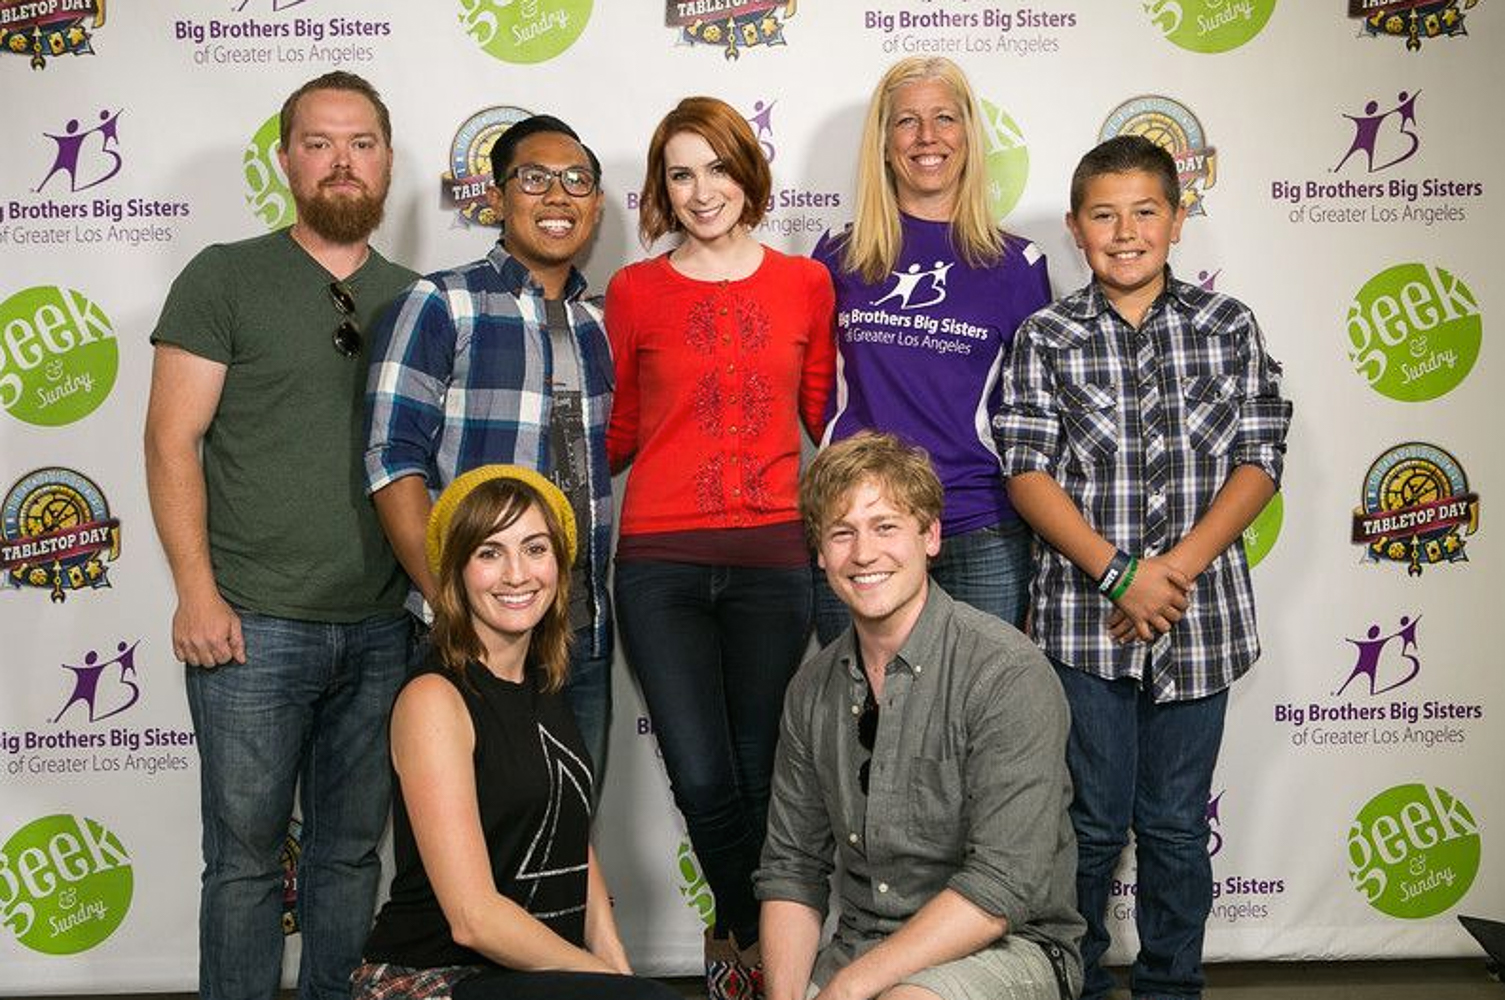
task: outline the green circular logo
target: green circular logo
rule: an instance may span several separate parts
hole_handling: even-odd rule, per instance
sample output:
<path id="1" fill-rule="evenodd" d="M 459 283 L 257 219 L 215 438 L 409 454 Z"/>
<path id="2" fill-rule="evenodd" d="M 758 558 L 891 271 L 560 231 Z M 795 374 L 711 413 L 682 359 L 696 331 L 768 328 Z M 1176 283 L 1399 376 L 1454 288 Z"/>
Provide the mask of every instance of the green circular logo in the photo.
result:
<path id="1" fill-rule="evenodd" d="M 980 99 L 982 131 L 986 145 L 984 161 L 986 169 L 990 212 L 994 219 L 1002 220 L 1012 211 L 1022 194 L 1028 180 L 1029 166 L 1028 149 L 1021 131 L 1011 117 L 1003 110 L 986 99 Z"/>
<path id="2" fill-rule="evenodd" d="M 1376 391 L 1394 400 L 1417 402 L 1441 397 L 1462 382 L 1476 362 L 1482 339 L 1482 318 L 1474 294 L 1456 275 L 1431 264 L 1409 263 L 1389 267 L 1366 282 L 1350 305 L 1346 321 L 1349 360 Z"/>
<path id="3" fill-rule="evenodd" d="M 1278 537 L 1283 521 L 1283 503 L 1282 496 L 1278 491 L 1243 532 L 1243 541 L 1247 562 L 1250 568 L 1258 565 L 1273 548 Z"/>
<path id="4" fill-rule="evenodd" d="M 98 822 L 83 817 L 59 814 L 35 820 L 13 834 L 0 850 L 0 924 L 11 930 L 22 945 L 44 954 L 67 955 L 89 950 L 109 937 L 121 924 L 129 908 L 133 890 L 132 863 L 117 837 Z"/>
<path id="5" fill-rule="evenodd" d="M 1211 54 L 1224 52 L 1240 47 L 1258 35 L 1270 18 L 1277 0 L 1145 0 L 1141 5 L 1154 24 L 1177 46 L 1193 52 Z"/>
<path id="6" fill-rule="evenodd" d="M 715 905 L 714 896 L 688 840 L 681 840 L 677 848 L 676 869 L 678 888 L 687 905 L 694 911 L 708 929 L 715 924 Z"/>
<path id="7" fill-rule="evenodd" d="M 275 113 L 257 129 L 243 152 L 243 172 L 246 185 L 246 200 L 253 213 L 264 223 L 268 230 L 282 229 L 296 221 L 296 208 L 291 191 L 278 161 L 277 153 L 280 147 L 280 114 Z"/>
<path id="8" fill-rule="evenodd" d="M 110 393 L 118 371 L 118 345 L 109 318 L 82 292 L 56 286 L 37 286 L 20 291 L 0 304 L 0 405 L 21 421 L 40 426 L 61 426 L 81 419 L 96 409 Z"/>
<path id="9" fill-rule="evenodd" d="M 1418 783 L 1396 786 L 1377 795 L 1364 806 L 1353 821 L 1348 834 L 1349 874 L 1353 884 L 1374 908 L 1397 918 L 1416 919 L 1431 917 L 1446 911 L 1466 895 L 1477 873 L 1482 852 L 1477 825 L 1463 802 L 1442 788 Z"/>
<path id="10" fill-rule="evenodd" d="M 542 62 L 554 58 L 572 45 L 583 32 L 592 10 L 592 0 L 461 0 L 459 20 L 466 33 L 488 54 L 505 62 L 526 64 Z"/>

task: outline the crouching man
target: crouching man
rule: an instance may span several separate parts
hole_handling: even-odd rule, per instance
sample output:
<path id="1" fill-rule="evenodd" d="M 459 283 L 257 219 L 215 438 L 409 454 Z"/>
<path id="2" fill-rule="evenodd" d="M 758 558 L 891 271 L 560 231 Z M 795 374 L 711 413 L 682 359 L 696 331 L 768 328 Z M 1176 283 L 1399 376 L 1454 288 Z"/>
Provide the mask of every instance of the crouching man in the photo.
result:
<path id="1" fill-rule="evenodd" d="M 883 997 L 887 1000 L 1068 1000 L 1079 992 L 1081 919 L 1074 908 L 1075 842 L 1067 811 L 1072 793 L 1064 757 L 1069 718 L 1061 688 L 1047 660 L 1021 633 L 996 618 L 951 599 L 927 574 L 928 561 L 939 553 L 942 489 L 924 453 L 886 435 L 864 432 L 821 451 L 802 479 L 799 509 L 832 589 L 851 610 L 853 627 L 803 665 L 787 692 L 762 864 L 757 876 L 766 995 L 771 1000 Z M 837 858 L 840 918 L 833 941 L 819 947 Z"/>

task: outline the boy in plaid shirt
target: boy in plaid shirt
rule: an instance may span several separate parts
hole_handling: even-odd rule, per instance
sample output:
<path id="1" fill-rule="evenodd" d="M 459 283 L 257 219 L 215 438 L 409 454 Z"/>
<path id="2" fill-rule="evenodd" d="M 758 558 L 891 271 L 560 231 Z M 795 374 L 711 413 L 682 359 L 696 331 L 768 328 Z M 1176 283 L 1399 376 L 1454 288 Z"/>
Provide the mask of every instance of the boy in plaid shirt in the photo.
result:
<path id="1" fill-rule="evenodd" d="M 1206 810 L 1230 686 L 1259 656 L 1252 588 L 1242 545 L 1234 544 L 1278 488 L 1292 406 L 1280 394 L 1280 366 L 1267 355 L 1254 315 L 1242 302 L 1174 279 L 1165 262 L 1184 220 L 1177 169 L 1168 152 L 1141 136 L 1110 139 L 1084 156 L 1073 176 L 1067 225 L 1094 274 L 1090 284 L 1030 317 L 1018 331 L 993 428 L 1013 504 L 1046 543 L 1032 585 L 1032 633 L 1060 674 L 1073 714 L 1067 756 L 1076 792 L 1070 813 L 1079 841 L 1078 906 L 1086 922 L 1084 1000 L 1106 997 L 1114 982 L 1100 962 L 1109 942 L 1105 921 L 1110 881 L 1131 827 L 1135 833 L 1138 876 L 1136 923 L 1142 945 L 1130 975 L 1135 998 L 1201 996 L 1203 931 L 1213 896 Z"/>

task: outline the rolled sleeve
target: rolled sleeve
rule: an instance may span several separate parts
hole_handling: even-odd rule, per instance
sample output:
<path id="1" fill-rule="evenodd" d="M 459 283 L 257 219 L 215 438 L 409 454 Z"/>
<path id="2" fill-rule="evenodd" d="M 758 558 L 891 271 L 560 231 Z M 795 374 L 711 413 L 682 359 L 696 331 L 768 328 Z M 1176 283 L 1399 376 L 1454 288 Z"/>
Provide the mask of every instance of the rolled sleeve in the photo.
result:
<path id="1" fill-rule="evenodd" d="M 1004 917 L 1012 929 L 1033 922 L 1047 905 L 1058 862 L 1064 800 L 1070 787 L 1064 759 L 1069 716 L 1061 689 L 1043 655 L 1032 648 L 1011 654 L 1039 659 L 1026 670 L 1011 672 L 1011 682 L 975 686 L 968 700 L 970 742 L 964 773 L 969 826 L 962 865 L 946 885 L 991 915 Z"/>
<path id="2" fill-rule="evenodd" d="M 1031 471 L 1051 473 L 1061 445 L 1061 424 L 1056 408 L 1055 378 L 1032 332 L 1031 322 L 1027 320 L 1017 334 L 1012 360 L 1000 379 L 1000 403 L 991 423 L 1003 475 L 1008 477 Z"/>
<path id="3" fill-rule="evenodd" d="M 1252 465 L 1261 469 L 1279 488 L 1283 471 L 1286 442 L 1293 411 L 1292 403 L 1281 395 L 1282 367 L 1266 352 L 1262 334 L 1252 314 L 1247 314 L 1247 327 L 1243 334 L 1246 355 L 1242 373 L 1244 398 L 1233 448 L 1234 463 L 1240 465 Z"/>
<path id="4" fill-rule="evenodd" d="M 772 782 L 766 834 L 759 868 L 753 878 L 755 896 L 761 901 L 784 900 L 798 902 L 818 912 L 823 921 L 828 909 L 835 845 L 818 771 L 811 751 L 810 716 L 816 702 L 810 684 L 792 684 L 786 697 Z"/>
<path id="5" fill-rule="evenodd" d="M 377 326 L 367 388 L 367 446 L 364 462 L 368 493 L 374 493 L 399 478 L 410 475 L 432 477 L 437 438 L 443 426 L 445 401 L 453 369 L 456 340 L 455 326 L 439 287 L 424 278 L 398 299 Z"/>

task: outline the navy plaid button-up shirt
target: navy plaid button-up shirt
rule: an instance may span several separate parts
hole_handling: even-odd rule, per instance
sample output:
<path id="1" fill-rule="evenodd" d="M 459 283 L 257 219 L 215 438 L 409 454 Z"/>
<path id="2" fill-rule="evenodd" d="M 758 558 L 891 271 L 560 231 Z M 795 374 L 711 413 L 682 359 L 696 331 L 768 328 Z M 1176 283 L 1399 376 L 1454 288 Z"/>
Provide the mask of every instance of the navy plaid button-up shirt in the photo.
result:
<path id="1" fill-rule="evenodd" d="M 367 445 L 365 464 L 368 492 L 374 493 L 402 476 L 422 475 L 433 498 L 458 475 L 483 464 L 508 463 L 548 471 L 552 408 L 553 347 L 546 323 L 545 295 L 526 269 L 499 244 L 481 261 L 423 277 L 402 296 L 376 327 L 367 390 Z M 599 298 L 585 299 L 586 279 L 573 269 L 563 293 L 581 380 L 592 523 L 578 525 L 592 567 L 593 653 L 605 651 L 610 629 L 605 583 L 613 519 L 612 484 L 605 451 L 605 430 L 609 421 L 614 371 Z M 422 601 L 414 591 L 407 606 L 421 615 Z"/>
<path id="2" fill-rule="evenodd" d="M 1292 406 L 1280 393 L 1280 366 L 1267 355 L 1253 312 L 1233 298 L 1171 279 L 1137 331 L 1112 309 L 1096 282 L 1036 313 L 1020 327 L 993 426 L 1005 476 L 1038 470 L 1054 477 L 1098 534 L 1130 555 L 1163 555 L 1190 531 L 1238 465 L 1255 465 L 1279 485 Z M 1114 607 L 1096 589 L 1096 581 L 1053 550 L 1045 550 L 1031 585 L 1034 637 L 1052 658 L 1102 678 L 1138 678 L 1157 701 L 1186 700 L 1217 693 L 1243 674 L 1259 655 L 1253 593 L 1243 546 L 1236 542 L 1217 557 L 1197 580 L 1185 618 L 1151 643 L 1117 644 L 1105 625 Z"/>

